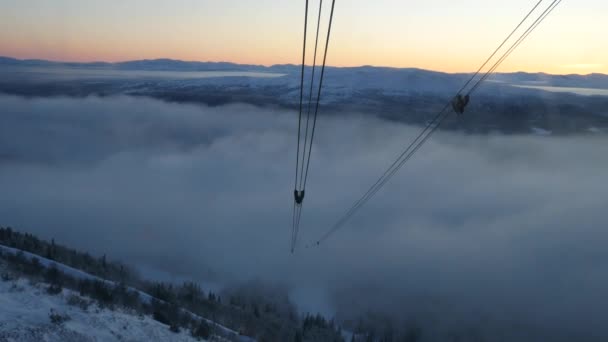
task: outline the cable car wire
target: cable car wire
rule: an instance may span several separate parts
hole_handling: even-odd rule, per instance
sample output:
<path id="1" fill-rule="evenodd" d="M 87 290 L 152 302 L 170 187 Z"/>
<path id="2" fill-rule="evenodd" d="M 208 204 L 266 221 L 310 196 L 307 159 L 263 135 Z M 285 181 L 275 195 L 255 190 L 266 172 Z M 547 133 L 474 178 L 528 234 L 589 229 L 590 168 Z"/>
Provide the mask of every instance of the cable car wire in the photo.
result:
<path id="1" fill-rule="evenodd" d="M 421 132 L 407 147 L 389 167 L 383 174 L 346 212 L 330 229 L 317 240 L 315 244 L 318 245 L 325 240 L 339 229 L 393 177 L 393 176 L 419 149 L 432 135 L 439 127 L 450 112 L 446 112 L 450 105 L 449 101 L 443 108 L 425 127 Z M 477 82 L 473 86 L 467 93 L 467 97 L 476 89 L 529 35 L 559 4 L 562 0 L 554 0 L 528 28 Z M 540 0 L 482 65 L 460 89 L 456 94 L 460 94 L 472 81 L 480 72 L 483 68 L 505 44 L 540 4 L 543 0 Z"/>
<path id="2" fill-rule="evenodd" d="M 314 103 L 314 110 L 310 140 L 308 137 L 310 118 L 311 114 L 315 73 L 317 52 L 323 1 L 319 0 L 319 7 L 315 43 L 313 62 L 311 73 L 310 89 L 304 138 L 301 164 L 299 161 L 301 121 L 305 57 L 303 52 L 302 74 L 300 92 L 300 109 L 298 129 L 298 150 L 296 168 L 301 167 L 298 179 L 298 170 L 296 169 L 296 177 L 294 193 L 294 206 L 292 222 L 292 228 L 291 251 L 293 254 L 297 241 L 301 217 L 303 199 L 307 182 L 314 139 L 324 76 L 333 19 L 335 4 L 335 0 L 332 0 L 331 8 L 323 58 L 316 97 Z M 308 12 L 308 3 L 305 17 Z"/>
<path id="3" fill-rule="evenodd" d="M 304 81 L 305 58 L 306 54 L 306 41 L 307 31 L 308 13 L 308 9 L 309 5 L 308 0 L 306 0 L 305 5 L 304 28 L 303 38 L 302 59 L 301 69 L 300 84 L 299 109 L 298 120 L 297 146 L 296 159 L 295 177 L 294 186 L 294 197 L 296 193 L 298 186 L 298 175 L 300 155 L 301 128 L 302 116 L 302 112 Z M 294 203 L 292 224 L 291 250 L 293 254 L 293 246 L 295 237 L 296 229 L 296 208 L 297 206 L 294 198 Z"/>
<path id="4" fill-rule="evenodd" d="M 311 77 L 307 110 L 306 126 L 305 130 L 304 151 L 302 158 L 301 168 L 300 175 L 304 175 L 304 166 L 306 158 L 306 149 L 308 137 L 309 123 L 310 119 L 313 90 L 315 74 L 316 66 L 316 62 L 318 42 L 320 27 L 320 23 L 322 8 L 322 4 L 323 0 L 319 0 L 319 7 L 317 25 L 316 31 L 314 52 L 313 57 L 313 61 L 311 73 Z M 303 187 L 303 177 L 301 177 L 299 186 L 301 190 Z"/>

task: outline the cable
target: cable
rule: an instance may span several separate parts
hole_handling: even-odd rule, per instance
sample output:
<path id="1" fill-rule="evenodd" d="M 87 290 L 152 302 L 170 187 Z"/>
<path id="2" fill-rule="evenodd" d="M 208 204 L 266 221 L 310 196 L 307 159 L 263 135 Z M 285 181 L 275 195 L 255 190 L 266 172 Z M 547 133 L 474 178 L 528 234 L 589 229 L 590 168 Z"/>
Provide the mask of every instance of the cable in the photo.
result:
<path id="1" fill-rule="evenodd" d="M 299 224 L 302 213 L 303 207 L 302 205 L 299 205 L 296 219 L 297 222 L 296 227 L 294 238 L 292 246 L 292 254 L 297 244 L 297 237 L 299 232 L 300 226 Z"/>
<path id="2" fill-rule="evenodd" d="M 295 230 L 296 209 L 296 203 L 294 200 L 293 205 L 292 224 L 292 230 L 290 242 L 290 249 L 293 254 L 293 245 Z"/>
<path id="3" fill-rule="evenodd" d="M 298 169 L 300 146 L 301 119 L 302 113 L 303 91 L 305 60 L 306 41 L 307 29 L 308 5 L 308 0 L 306 0 L 305 14 L 304 29 L 303 48 L 302 57 L 301 76 L 300 89 L 299 110 L 298 125 L 297 146 L 297 150 L 295 184 L 294 188 L 297 188 L 298 173 Z"/>
<path id="4" fill-rule="evenodd" d="M 306 0 L 305 5 L 304 31 L 303 38 L 302 59 L 301 72 L 300 93 L 299 104 L 298 127 L 297 142 L 296 165 L 294 187 L 294 194 L 297 190 L 298 182 L 299 156 L 300 152 L 301 130 L 302 113 L 303 93 L 304 76 L 306 43 L 307 30 L 308 12 L 308 0 Z M 293 254 L 293 242 L 295 238 L 294 236 L 296 231 L 296 204 L 294 198 L 294 207 L 292 223 L 292 247 L 291 249 Z M 305 145 L 304 148 L 303 154 L 305 151 Z"/>
<path id="5" fill-rule="evenodd" d="M 439 126 L 443 120 L 448 116 L 444 114 L 449 105 L 448 103 L 433 119 L 402 153 L 397 160 L 393 163 L 391 168 L 387 169 L 383 177 L 379 178 L 376 182 L 332 227 L 323 235 L 316 242 L 317 245 L 338 230 L 355 214 L 357 210 L 369 201 L 411 157 Z M 417 145 L 416 143 L 423 135 L 424 137 Z M 428 131 L 425 137 L 424 135 Z"/>
<path id="6" fill-rule="evenodd" d="M 317 118 L 319 109 L 319 104 L 325 71 L 325 67 L 327 59 L 327 53 L 329 46 L 329 39 L 331 34 L 331 30 L 335 5 L 335 0 L 332 0 L 331 11 L 329 18 L 329 25 L 327 31 L 327 37 L 325 43 L 325 50 L 323 54 L 323 63 L 321 67 L 321 74 L 319 80 L 319 85 L 316 100 L 314 116 L 313 117 L 312 132 L 310 136 L 310 143 L 308 140 L 308 132 L 310 119 L 312 98 L 316 65 L 317 53 L 322 10 L 323 6 L 323 0 L 319 0 L 319 11 L 317 21 L 317 30 L 315 40 L 315 46 L 312 71 L 311 75 L 310 88 L 306 121 L 306 130 L 304 136 L 304 144 L 302 154 L 302 161 L 299 182 L 299 189 L 302 195 L 305 191 L 310 165 L 310 160 L 312 152 L 312 148 L 316 127 Z M 291 251 L 294 251 L 300 226 L 300 221 L 302 214 L 302 202 L 300 197 L 300 202 L 295 205 L 293 215 L 292 240 Z M 296 191 L 298 191 L 298 178 L 296 177 Z M 300 89 L 301 95 L 303 91 L 303 80 Z M 308 144 L 308 158 L 305 150 Z M 296 167 L 299 165 L 296 162 Z M 303 167 L 306 163 L 306 168 Z"/>
<path id="7" fill-rule="evenodd" d="M 459 93 L 468 86 L 470 82 L 474 79 L 487 64 L 513 35 L 536 9 L 542 2 L 544 0 L 539 0 L 536 4 L 512 31 L 494 51 L 478 69 L 470 79 L 463 85 L 458 93 Z"/>
<path id="8" fill-rule="evenodd" d="M 291 253 L 294 253 L 296 245 L 298 232 L 299 232 L 299 224 L 296 224 L 297 221 L 299 221 L 301 215 L 302 207 L 301 205 L 296 205 L 295 200 L 294 203 L 294 209 L 293 207 L 294 213 L 293 219 L 294 221 L 294 229 L 292 232 L 290 247 Z"/>
<path id="9" fill-rule="evenodd" d="M 532 32 L 543 20 L 560 4 L 562 0 L 554 0 L 542 13 L 528 28 L 512 46 L 508 50 L 482 77 L 471 89 L 467 94 L 470 94 L 484 81 L 488 78 L 490 74 L 494 72 L 496 69 Z"/>
<path id="10" fill-rule="evenodd" d="M 310 89 L 307 117 L 303 154 L 300 177 L 300 190 L 304 193 L 307 181 L 313 144 L 319 107 L 320 98 L 326 63 L 334 11 L 335 5 L 335 0 L 332 0 L 331 8 L 323 58 L 321 69 L 313 119 L 312 130 L 310 138 L 310 142 L 308 142 L 308 132 L 314 80 L 318 42 L 320 27 L 320 22 L 322 10 L 322 0 L 320 0 L 319 7 L 313 64 Z M 292 235 L 293 235 L 291 250 L 294 251 L 299 230 L 299 226 L 301 218 L 302 204 L 296 205 L 298 211 L 294 210 L 294 222 Z M 308 155 L 306 155 L 306 146 L 308 145 Z M 306 168 L 303 167 L 306 162 Z"/>
<path id="11" fill-rule="evenodd" d="M 536 4 L 526 15 L 519 23 L 515 28 L 503 41 L 486 60 L 472 76 L 468 80 L 460 89 L 457 93 L 459 93 L 467 87 L 470 83 L 480 72 L 487 64 L 512 36 L 517 30 L 542 2 L 544 0 L 539 0 Z M 425 128 L 414 140 L 389 167 L 384 173 L 368 190 L 347 212 L 347 214 L 355 208 L 359 206 L 359 204 L 382 180 L 398 162 L 401 157 L 409 150 L 426 131 L 429 127 L 428 124 Z M 430 122 L 432 123 L 440 116 L 438 115 Z M 445 107 L 442 111 L 446 109 Z"/>
<path id="12" fill-rule="evenodd" d="M 326 239 L 341 227 L 349 218 L 384 186 L 392 177 L 418 150 L 432 135 L 436 131 L 447 116 L 446 111 L 449 108 L 450 102 L 448 102 L 439 113 L 426 126 L 422 131 L 408 146 L 390 166 L 384 173 L 352 207 L 324 234 L 316 241 L 316 246 Z M 562 0 L 554 0 L 520 37 L 484 75 L 476 83 L 467 94 L 472 93 L 510 54 L 553 10 Z M 459 94 L 476 77 L 483 68 L 534 11 L 543 0 L 540 0 L 507 37 L 475 73 L 456 94 Z M 420 140 L 423 135 L 425 137 Z"/>
<path id="13" fill-rule="evenodd" d="M 313 121 L 313 126 L 311 136 L 311 142 L 309 146 L 308 160 L 307 162 L 306 171 L 304 175 L 304 183 L 303 188 L 304 190 L 307 182 L 307 178 L 309 170 L 310 160 L 312 149 L 312 143 L 314 138 L 317 118 L 320 100 L 323 80 L 325 68 L 330 36 L 334 12 L 335 0 L 332 0 L 332 4 L 330 14 L 328 29 L 323 60 L 319 82 L 319 84 Z"/>
<path id="14" fill-rule="evenodd" d="M 306 150 L 308 134 L 310 116 L 310 112 L 312 100 L 313 89 L 315 72 L 316 66 L 316 62 L 318 42 L 320 27 L 320 22 L 322 10 L 322 4 L 323 0 L 320 0 L 319 7 L 317 25 L 313 58 L 313 62 L 311 74 L 311 78 L 307 110 L 306 127 L 305 131 L 304 150 L 301 167 L 300 175 L 304 174 L 304 162 L 306 158 Z M 301 176 L 299 186 L 302 190 L 303 186 L 303 179 Z"/>

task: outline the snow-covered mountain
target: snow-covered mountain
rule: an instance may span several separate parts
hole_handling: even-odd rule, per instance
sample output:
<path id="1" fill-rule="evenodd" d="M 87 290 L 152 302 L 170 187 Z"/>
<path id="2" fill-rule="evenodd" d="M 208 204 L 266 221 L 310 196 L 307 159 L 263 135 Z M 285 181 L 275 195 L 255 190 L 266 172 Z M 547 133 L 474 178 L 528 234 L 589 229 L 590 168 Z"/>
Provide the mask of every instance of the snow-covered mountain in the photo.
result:
<path id="1" fill-rule="evenodd" d="M 118 261 L 107 260 L 105 255 L 98 257 L 41 239 L 33 235 L 16 231 L 9 227 L 0 227 L 0 281 L 4 282 L 0 289 L 0 333 L 0 341 L 42 340 L 49 341 L 80 340 L 105 340 L 152 341 L 181 340 L 188 337 L 233 342 L 277 341 L 324 342 L 341 341 L 340 327 L 320 316 L 300 316 L 295 307 L 279 288 L 265 294 L 254 286 L 222 290 L 221 294 L 203 290 L 196 282 L 161 282 L 144 279 L 130 266 Z M 124 334 L 124 325 L 112 325 L 111 322 L 128 322 L 133 331 Z M 88 331 L 82 327 L 92 324 L 97 330 Z M 123 315 L 132 315 L 130 319 L 122 319 Z M 150 331 L 139 333 L 139 328 Z"/>
<path id="2" fill-rule="evenodd" d="M 237 102 L 263 106 L 278 106 L 293 110 L 298 108 L 300 89 L 300 67 L 296 65 L 283 65 L 265 66 L 228 63 L 188 62 L 165 59 L 134 61 L 115 63 L 63 63 L 35 60 L 19 60 L 0 57 L 0 93 L 24 96 L 98 96 L 121 95 L 146 96 L 174 102 L 193 102 L 214 106 Z M 581 75 L 555 75 L 519 72 L 493 74 L 476 90 L 467 109 L 466 120 L 449 119 L 441 128 L 475 132 L 534 133 L 532 126 L 559 134 L 599 132 L 608 131 L 608 75 L 599 74 Z M 461 73 L 453 74 L 412 68 L 362 67 L 327 67 L 320 100 L 323 113 L 338 114 L 361 113 L 411 124 L 424 124 L 444 106 L 469 78 L 472 74 Z M 308 80 L 311 74 L 311 68 L 307 67 L 304 72 Z M 308 98 L 308 87 L 303 95 Z"/>
<path id="3" fill-rule="evenodd" d="M 6 246 L 0 244 L 0 253 L 15 255 L 19 254 L 31 260 L 36 259 L 39 264 L 46 269 L 54 268 L 66 275 L 75 279 L 80 280 L 97 281 L 105 284 L 111 287 L 115 287 L 120 285 L 113 281 L 104 279 L 61 263 L 29 252 Z M 238 332 L 237 332 L 205 318 L 185 310 L 184 311 L 189 315 L 198 320 L 203 320 L 214 326 L 221 331 L 229 335 L 239 336 Z M 163 301 L 133 287 L 127 287 L 127 290 L 136 294 L 143 303 L 150 304 L 154 301 Z M 240 336 L 237 340 L 244 342 L 253 342 L 255 341 L 244 336 Z M 73 291 L 66 290 L 68 295 L 71 295 Z"/>
<path id="4" fill-rule="evenodd" d="M 6 260 L 0 258 L 0 273 L 3 277 L 0 287 L 0 341 L 8 340 L 21 341 L 111 341 L 119 340 L 134 341 L 195 341 L 193 337 L 183 332 L 172 332 L 167 325 L 151 318 L 135 312 L 121 309 L 113 310 L 97 305 L 95 301 L 72 290 L 61 288 L 58 293 L 51 295 L 48 291 L 50 284 L 32 282 L 18 275 L 11 274 Z M 46 270 L 53 268 L 66 275 L 78 280 L 98 281 L 111 286 L 120 286 L 114 282 L 103 279 L 61 263 L 16 248 L 0 245 L 0 255 L 19 255 L 27 259 L 34 260 Z M 254 340 L 244 336 L 239 336 L 237 332 L 190 312 L 185 311 L 197 320 L 203 320 L 228 336 L 234 336 L 239 342 L 254 342 Z M 148 304 L 158 299 L 142 291 L 130 287 L 126 289 L 137 294 L 142 302 Z M 89 303 L 86 309 L 82 303 Z M 65 324 L 56 321 L 65 320 Z M 74 305 L 75 301 L 81 305 Z"/>
<path id="5" fill-rule="evenodd" d="M 76 292 L 64 288 L 61 293 L 53 295 L 49 294 L 46 289 L 48 284 L 41 283 L 33 284 L 23 278 L 0 280 L 0 341 L 13 342 L 27 342 L 50 341 L 75 342 L 96 341 L 198 341 L 186 331 L 174 332 L 170 331 L 168 326 L 157 321 L 148 316 L 139 315 L 120 309 L 111 310 L 94 304 L 90 304 L 86 307 L 76 306 L 69 303 L 91 303 L 89 298 L 81 296 Z M 6 271 L 5 264 L 0 269 Z"/>
<path id="6" fill-rule="evenodd" d="M 173 60 L 168 58 L 137 60 L 113 63 L 103 62 L 90 62 L 86 63 L 72 62 L 58 62 L 35 59 L 28 59 L 24 60 L 0 56 L 0 67 L 45 67 L 114 70 L 131 71 L 160 71 L 181 72 L 214 71 L 232 72 L 241 71 L 276 73 L 285 74 L 283 81 L 290 79 L 299 80 L 301 66 L 292 64 L 282 64 L 269 66 L 233 63 L 229 62 L 206 62 Z M 351 67 L 336 67 L 328 66 L 326 77 L 335 78 L 341 83 L 371 89 L 398 89 L 408 87 L 424 90 L 434 90 L 447 87 L 454 83 L 461 85 L 461 81 L 467 79 L 472 73 L 449 73 L 413 68 L 402 68 L 367 66 Z M 584 75 L 575 74 L 557 75 L 542 73 L 514 72 L 510 73 L 495 73 L 489 79 L 507 84 L 522 84 L 567 87 L 600 88 L 608 89 L 608 75 L 596 73 Z"/>

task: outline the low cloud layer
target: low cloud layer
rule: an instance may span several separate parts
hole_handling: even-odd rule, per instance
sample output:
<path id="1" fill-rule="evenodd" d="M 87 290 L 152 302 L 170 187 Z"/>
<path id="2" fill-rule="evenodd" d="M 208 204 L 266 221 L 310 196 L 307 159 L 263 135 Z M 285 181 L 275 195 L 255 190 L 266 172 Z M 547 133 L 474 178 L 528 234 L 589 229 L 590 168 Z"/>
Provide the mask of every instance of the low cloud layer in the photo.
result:
<path id="1" fill-rule="evenodd" d="M 416 320 L 439 337 L 442 331 L 477 329 L 479 336 L 493 340 L 606 340 L 608 331 L 603 321 L 608 295 L 608 230 L 608 184 L 606 178 L 608 147 L 605 136 L 560 137 L 510 136 L 474 136 L 440 132 L 343 228 L 318 248 L 304 249 L 303 245 L 318 238 L 373 182 L 420 129 L 357 115 L 320 117 L 302 221 L 299 252 L 289 255 L 296 125 L 294 113 L 278 109 L 236 105 L 213 107 L 173 104 L 133 97 L 30 99 L 0 96 L 3 123 L 0 129 L 0 212 L 2 223 L 98 253 L 106 253 L 146 267 L 207 283 L 228 284 L 257 280 L 286 285 L 302 309 L 344 315 L 372 310 L 390 313 L 396 320 Z"/>

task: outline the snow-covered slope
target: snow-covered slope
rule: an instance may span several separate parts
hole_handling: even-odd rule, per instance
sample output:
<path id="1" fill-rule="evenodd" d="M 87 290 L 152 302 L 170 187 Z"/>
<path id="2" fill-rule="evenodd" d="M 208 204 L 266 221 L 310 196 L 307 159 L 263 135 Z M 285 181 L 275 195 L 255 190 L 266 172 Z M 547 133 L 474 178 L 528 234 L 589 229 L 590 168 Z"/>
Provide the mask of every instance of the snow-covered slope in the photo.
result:
<path id="1" fill-rule="evenodd" d="M 56 267 L 59 271 L 76 279 L 83 279 L 97 281 L 101 281 L 112 286 L 116 285 L 114 282 L 100 278 L 85 272 L 40 256 L 29 252 L 6 246 L 0 244 L 0 253 L 8 253 L 13 254 L 22 253 L 26 258 L 31 259 L 36 258 L 43 267 Z M 244 336 L 239 336 L 237 332 L 201 316 L 195 314 L 186 310 L 182 310 L 197 319 L 203 320 L 225 333 L 231 335 L 238 336 L 239 341 L 246 342 L 254 342 L 254 339 Z M 149 303 L 155 298 L 146 293 L 129 286 L 128 290 L 137 292 L 142 302 Z M 6 311 L 0 298 L 0 333 L 3 329 L 4 315 Z M 0 260 L 0 272 L 5 268 L 4 261 Z M 66 296 L 73 293 L 65 288 L 63 291 Z M 0 297 L 7 291 L 0 287 Z M 28 285 L 24 279 L 20 281 L 20 285 Z M 128 341 L 139 341 L 139 339 L 125 339 Z M 44 295 L 42 292 L 41 294 L 38 286 L 37 295 Z M 1 332 L 0 334 L 0 342 L 4 341 Z M 166 326 L 161 324 L 165 330 L 169 330 Z M 151 339 L 153 340 L 164 341 L 164 339 Z M 150 339 L 143 339 L 143 341 L 150 341 Z M 65 339 L 59 339 L 57 341 L 62 341 Z M 52 337 L 50 341 L 55 341 Z M 41 313 L 35 313 L 36 316 Z M 146 319 L 152 320 L 150 317 Z M 48 316 L 48 312 L 45 314 Z"/>
<path id="2" fill-rule="evenodd" d="M 13 342 L 66 341 L 196 341 L 187 331 L 176 333 L 170 331 L 169 327 L 146 316 L 139 316 L 125 311 L 104 309 L 92 304 L 86 309 L 68 304 L 68 298 L 79 298 L 88 301 L 74 292 L 66 289 L 57 295 L 51 295 L 47 293 L 45 284 L 40 283 L 32 285 L 26 280 L 22 278 L 0 282 L 0 341 Z M 50 317 L 51 312 L 69 318 L 63 323 L 52 323 Z M 0 265 L 0 270 L 4 269 L 4 265 Z"/>

